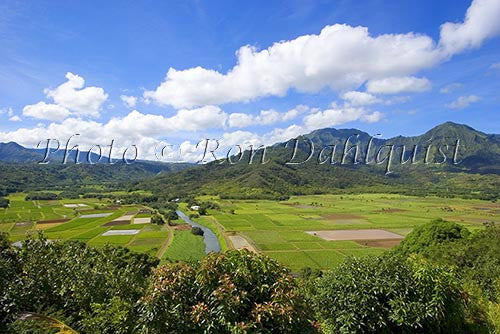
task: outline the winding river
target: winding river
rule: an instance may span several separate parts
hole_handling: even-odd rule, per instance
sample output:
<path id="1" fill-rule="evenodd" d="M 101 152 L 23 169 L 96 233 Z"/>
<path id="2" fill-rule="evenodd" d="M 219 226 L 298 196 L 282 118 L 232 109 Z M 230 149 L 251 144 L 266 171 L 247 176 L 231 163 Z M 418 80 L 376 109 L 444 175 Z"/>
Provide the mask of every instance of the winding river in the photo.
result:
<path id="1" fill-rule="evenodd" d="M 202 229 L 204 233 L 203 237 L 204 239 L 205 246 L 205 250 L 206 254 L 207 254 L 211 252 L 220 252 L 221 248 L 218 240 L 216 235 L 208 228 L 193 221 L 186 215 L 181 211 L 177 209 L 176 213 L 177 211 L 178 216 L 188 224 L 192 226 L 198 227 Z"/>

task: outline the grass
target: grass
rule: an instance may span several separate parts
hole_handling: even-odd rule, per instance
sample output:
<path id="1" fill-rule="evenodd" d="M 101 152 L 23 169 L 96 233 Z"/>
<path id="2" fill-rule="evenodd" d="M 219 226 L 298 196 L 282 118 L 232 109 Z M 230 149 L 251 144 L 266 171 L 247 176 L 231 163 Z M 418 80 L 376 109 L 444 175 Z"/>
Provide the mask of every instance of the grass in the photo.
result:
<path id="1" fill-rule="evenodd" d="M 202 217 L 204 221 L 211 221 L 216 226 L 222 226 L 216 230 L 228 233 L 240 233 L 246 237 L 262 252 L 278 260 L 287 266 L 295 270 L 305 267 L 326 269 L 337 264 L 344 256 L 363 256 L 383 253 L 385 249 L 381 248 L 363 246 L 354 241 L 327 241 L 305 233 L 311 230 L 357 229 L 384 229 L 405 236 L 416 226 L 437 218 L 441 218 L 462 224 L 471 229 L 482 228 L 482 221 L 500 221 L 498 214 L 500 205 L 486 201 L 457 199 L 459 198 L 446 199 L 434 197 L 417 197 L 389 194 L 360 194 L 356 195 L 327 195 L 293 196 L 289 200 L 281 202 L 262 200 L 223 200 L 211 198 L 221 206 L 220 211 L 210 210 L 208 217 Z"/>
<path id="2" fill-rule="evenodd" d="M 143 206 L 122 206 L 114 210 L 106 209 L 94 210 L 95 205 L 106 207 L 109 203 L 95 199 L 85 199 L 46 201 L 25 201 L 25 194 L 14 194 L 9 196 L 12 205 L 6 210 L 0 210 L 0 222 L 12 220 L 12 223 L 1 223 L 0 232 L 9 232 L 11 241 L 17 241 L 26 238 L 27 233 L 33 233 L 37 230 L 43 230 L 44 235 L 49 239 L 56 240 L 70 239 L 83 241 L 95 246 L 102 246 L 106 244 L 127 247 L 135 251 L 146 253 L 154 256 L 168 236 L 168 231 L 163 227 L 146 224 L 137 224 L 110 226 L 103 226 L 107 223 L 121 216 L 130 211 L 138 211 Z M 32 219 L 25 219 L 28 215 L 40 217 L 44 220 L 53 219 L 61 219 L 70 214 L 72 219 L 66 223 L 38 224 Z M 124 229 L 133 229 L 142 230 L 138 235 L 112 236 L 101 236 L 105 232 L 111 230 L 121 230 Z M 113 212 L 109 217 L 85 218 L 74 217 L 74 215 L 90 214 L 104 212 Z M 83 203 L 89 206 L 73 209 L 66 208 L 62 205 L 71 203 Z M 15 224 L 14 222 L 31 222 L 28 224 Z"/>
<path id="3" fill-rule="evenodd" d="M 70 208 L 65 208 L 60 201 L 25 201 L 26 194 L 20 193 L 12 194 L 7 197 L 10 201 L 10 204 L 8 208 L 0 208 L 0 224 L 6 223 L 28 221 L 34 222 L 34 221 L 58 219 L 71 218 L 75 216 L 75 211 Z"/>
<path id="4" fill-rule="evenodd" d="M 201 236 L 197 236 L 192 234 L 190 230 L 174 230 L 174 238 L 172 243 L 164 254 L 163 261 L 169 261 L 173 262 L 178 261 L 197 261 L 202 259 L 205 255 L 205 245 Z"/>
<path id="5" fill-rule="evenodd" d="M 236 232 L 248 239 L 257 250 L 276 259 L 293 270 L 298 270 L 304 267 L 326 269 L 336 265 L 346 256 L 363 256 L 380 254 L 385 249 L 364 246 L 354 241 L 326 241 L 304 232 L 312 230 L 357 229 L 383 229 L 405 236 L 416 226 L 437 218 L 441 218 L 463 224 L 472 230 L 481 228 L 484 221 L 499 221 L 500 204 L 485 201 L 428 197 L 416 197 L 388 194 L 359 194 L 355 195 L 325 195 L 295 196 L 286 201 L 280 202 L 264 200 L 222 200 L 212 197 L 204 199 L 219 202 L 221 210 L 209 210 L 209 215 L 193 219 L 199 223 L 208 227 L 216 234 L 223 251 L 228 249 L 226 236 Z M 149 224 L 139 224 L 108 226 L 103 225 L 131 211 L 138 211 L 144 207 L 136 205 L 123 205 L 114 210 L 106 209 L 110 202 L 105 200 L 87 199 L 44 201 L 24 201 L 26 194 L 19 193 L 8 196 L 11 203 L 9 208 L 0 210 L 0 232 L 8 232 L 12 241 L 24 240 L 26 233 L 34 233 L 41 229 L 48 239 L 67 239 L 80 240 L 96 246 L 108 244 L 124 246 L 139 252 L 155 255 L 168 238 L 168 227 Z M 162 261 L 188 261 L 199 260 L 205 256 L 205 248 L 202 237 L 195 236 L 189 231 L 175 230 L 172 243 L 164 255 Z M 101 236 L 106 230 L 139 229 L 140 233 L 130 236 Z M 111 216 L 99 218 L 79 218 L 77 215 L 112 211 Z M 66 223 L 37 224 L 39 220 L 65 219 L 72 219 Z M 73 209 L 63 207 L 67 203 L 86 203 L 88 207 Z M 180 209 L 189 214 L 185 203 L 180 203 Z M 31 224 L 15 224 L 26 221 Z"/>

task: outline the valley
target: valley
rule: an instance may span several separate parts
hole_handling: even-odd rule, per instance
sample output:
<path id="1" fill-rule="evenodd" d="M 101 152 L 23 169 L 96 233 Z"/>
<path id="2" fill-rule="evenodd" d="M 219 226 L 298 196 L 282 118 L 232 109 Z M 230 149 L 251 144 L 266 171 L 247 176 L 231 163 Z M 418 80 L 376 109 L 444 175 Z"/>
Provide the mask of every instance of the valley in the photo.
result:
<path id="1" fill-rule="evenodd" d="M 287 201 L 222 199 L 212 195 L 198 196 L 196 200 L 217 203 L 219 209 L 208 209 L 206 215 L 199 215 L 184 203 L 180 203 L 178 215 L 201 225 L 213 240 L 209 250 L 244 248 L 270 256 L 294 271 L 299 271 L 306 267 L 325 270 L 339 264 L 348 256 L 378 255 L 398 244 L 415 227 L 437 219 L 442 219 L 460 224 L 472 231 L 484 228 L 482 223 L 493 222 L 499 223 L 500 204 L 490 201 L 457 198 L 419 197 L 381 193 L 376 194 L 291 196 Z M 86 198 L 55 200 L 25 200 L 26 194 L 16 193 L 7 197 L 10 201 L 10 208 L 0 210 L 0 231 L 9 233 L 12 242 L 23 240 L 27 234 L 42 232 L 50 240 L 78 240 L 97 247 L 106 245 L 123 246 L 131 250 L 159 257 L 163 261 L 194 261 L 205 257 L 205 246 L 202 237 L 191 234 L 190 227 L 180 219 L 171 222 L 172 226 L 151 224 L 151 213 L 155 210 L 143 205 L 120 205 L 109 199 Z"/>

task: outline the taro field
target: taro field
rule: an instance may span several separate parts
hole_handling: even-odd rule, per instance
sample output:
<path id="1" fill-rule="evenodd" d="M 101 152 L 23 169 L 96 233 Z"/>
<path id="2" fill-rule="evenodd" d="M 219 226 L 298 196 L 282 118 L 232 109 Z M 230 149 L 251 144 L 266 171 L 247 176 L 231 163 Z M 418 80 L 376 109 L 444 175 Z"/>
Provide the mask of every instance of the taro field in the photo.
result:
<path id="1" fill-rule="evenodd" d="M 41 201 L 25 201 L 25 194 L 12 194 L 7 198 L 11 201 L 8 209 L 0 209 L 0 232 L 9 232 L 10 239 L 15 242 L 25 239 L 28 234 L 43 230 L 44 236 L 51 240 L 79 240 L 95 246 L 102 246 L 107 244 L 127 247 L 132 250 L 156 256 L 169 239 L 169 231 L 167 226 L 152 225 L 149 219 L 151 215 L 150 210 L 142 206 L 126 205 L 116 205 L 106 200 L 88 199 Z"/>
<path id="2" fill-rule="evenodd" d="M 484 222 L 500 222 L 500 204 L 486 201 L 425 197 L 415 197 L 387 194 L 364 194 L 360 195 L 331 195 L 295 196 L 286 201 L 281 202 L 260 200 L 226 200 L 210 199 L 219 203 L 221 210 L 209 210 L 210 216 L 203 219 L 212 219 L 211 224 L 218 227 L 220 233 L 224 235 L 229 245 L 238 248 L 243 237 L 255 251 L 267 254 L 294 270 L 306 267 L 324 269 L 336 265 L 346 256 L 362 256 L 382 253 L 388 248 L 395 246 L 416 226 L 439 218 L 460 223 L 472 230 L 482 228 Z M 239 245 L 233 245 L 230 240 L 236 240 Z"/>

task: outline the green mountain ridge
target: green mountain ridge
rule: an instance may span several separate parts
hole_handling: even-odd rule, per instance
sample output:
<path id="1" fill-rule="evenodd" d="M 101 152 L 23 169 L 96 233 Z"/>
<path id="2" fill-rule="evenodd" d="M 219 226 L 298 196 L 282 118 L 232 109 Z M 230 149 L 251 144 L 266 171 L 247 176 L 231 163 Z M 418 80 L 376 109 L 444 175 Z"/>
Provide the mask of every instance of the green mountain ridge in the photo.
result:
<path id="1" fill-rule="evenodd" d="M 500 146 L 498 142 L 498 135 L 488 135 L 465 125 L 448 122 L 431 129 L 421 136 L 405 137 L 400 136 L 388 139 L 373 138 L 372 142 L 373 146 L 369 164 L 364 163 L 366 147 L 371 137 L 368 133 L 355 129 L 321 129 L 295 138 L 298 142 L 298 149 L 294 161 L 301 162 L 306 160 L 310 152 L 310 141 L 314 142 L 315 152 L 309 161 L 301 164 L 289 164 L 294 144 L 278 143 L 266 148 L 266 164 L 259 164 L 260 153 L 257 154 L 252 164 L 248 164 L 248 152 L 244 152 L 244 156 L 239 163 L 233 164 L 222 161 L 217 161 L 175 173 L 157 176 L 136 184 L 136 188 L 149 189 L 160 195 L 169 196 L 192 193 L 205 193 L 237 198 L 253 198 L 261 197 L 278 198 L 286 195 L 337 192 L 378 191 L 417 194 L 435 194 L 446 195 L 450 188 L 460 195 L 474 195 L 495 198 L 500 187 Z M 418 161 L 415 165 L 394 163 L 389 174 L 386 173 L 386 166 L 373 163 L 373 153 L 385 145 L 394 145 L 396 150 L 403 144 L 409 152 L 415 145 L 419 145 Z M 447 163 L 437 164 L 442 158 L 437 145 L 453 144 L 460 138 L 459 155 L 460 164 L 453 164 L 453 151 L 449 149 Z M 338 144 L 336 155 L 335 164 L 317 162 L 319 153 L 324 146 Z M 359 144 L 358 164 L 352 163 L 354 154 L 346 155 L 345 164 L 341 164 L 342 146 L 350 138 L 349 144 Z M 429 151 L 429 164 L 424 164 L 425 148 L 431 138 L 435 144 Z M 396 152 L 393 158 L 397 162 Z"/>

